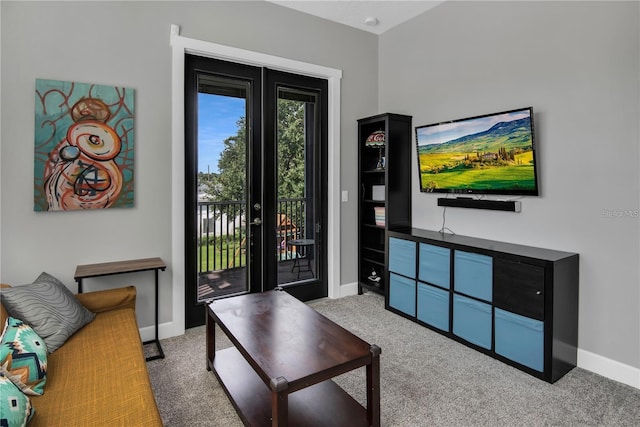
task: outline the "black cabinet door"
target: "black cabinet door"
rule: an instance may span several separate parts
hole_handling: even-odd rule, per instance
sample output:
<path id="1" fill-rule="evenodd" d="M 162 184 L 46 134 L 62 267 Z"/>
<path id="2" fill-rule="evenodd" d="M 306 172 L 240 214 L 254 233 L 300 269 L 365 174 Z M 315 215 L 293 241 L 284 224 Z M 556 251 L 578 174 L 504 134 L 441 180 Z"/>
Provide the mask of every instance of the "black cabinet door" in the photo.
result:
<path id="1" fill-rule="evenodd" d="M 538 320 L 544 320 L 544 269 L 543 267 L 497 258 L 493 258 L 493 265 L 494 291 L 493 300 L 493 305 L 508 311 Z"/>

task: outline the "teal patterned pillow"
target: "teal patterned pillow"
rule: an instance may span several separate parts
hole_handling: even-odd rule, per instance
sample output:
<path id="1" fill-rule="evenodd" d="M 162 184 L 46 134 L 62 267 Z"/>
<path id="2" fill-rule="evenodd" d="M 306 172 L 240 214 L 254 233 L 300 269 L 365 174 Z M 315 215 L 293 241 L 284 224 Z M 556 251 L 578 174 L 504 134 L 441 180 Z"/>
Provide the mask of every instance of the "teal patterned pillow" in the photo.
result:
<path id="1" fill-rule="evenodd" d="M 7 377 L 0 373 L 0 425 L 12 427 L 24 427 L 31 419 L 35 411 L 32 407 L 29 398 L 21 392 L 19 388 L 14 385 Z"/>
<path id="2" fill-rule="evenodd" d="M 26 394 L 33 395 L 43 395 L 46 381 L 47 365 L 47 347 L 43 339 L 38 336 L 31 327 L 19 320 L 9 316 L 0 341 L 0 372 L 7 377 Z"/>
<path id="3" fill-rule="evenodd" d="M 66 286 L 54 277 L 46 273 L 42 273 L 32 284 L 2 289 L 0 293 L 2 303 L 10 316 L 21 320 L 30 325 L 39 336 L 43 338 L 50 354 L 62 346 L 66 340 L 78 330 L 94 319 L 95 315 L 82 305 Z"/>

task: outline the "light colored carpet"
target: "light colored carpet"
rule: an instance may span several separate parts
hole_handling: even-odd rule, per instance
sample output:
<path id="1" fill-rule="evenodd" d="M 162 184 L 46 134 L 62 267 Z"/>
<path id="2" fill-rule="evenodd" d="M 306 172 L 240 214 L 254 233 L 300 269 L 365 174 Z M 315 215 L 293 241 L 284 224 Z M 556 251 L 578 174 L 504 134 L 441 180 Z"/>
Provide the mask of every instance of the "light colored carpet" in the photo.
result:
<path id="1" fill-rule="evenodd" d="M 379 295 L 368 293 L 334 300 L 324 299 L 309 303 L 313 308 L 366 341 L 381 347 L 381 414 L 383 426 L 640 426 L 640 390 L 610 380 L 579 368 L 574 369 L 554 384 L 549 384 L 394 314 L 384 309 L 384 299 Z M 243 426 L 239 418 L 213 373 L 206 370 L 204 326 L 188 330 L 184 336 L 161 340 L 167 358 L 149 362 L 148 367 L 160 412 L 167 427 L 216 426 Z M 334 380 L 359 401 L 365 403 L 365 371 L 361 368 Z M 216 344 L 219 349 L 232 345 L 217 327 Z"/>

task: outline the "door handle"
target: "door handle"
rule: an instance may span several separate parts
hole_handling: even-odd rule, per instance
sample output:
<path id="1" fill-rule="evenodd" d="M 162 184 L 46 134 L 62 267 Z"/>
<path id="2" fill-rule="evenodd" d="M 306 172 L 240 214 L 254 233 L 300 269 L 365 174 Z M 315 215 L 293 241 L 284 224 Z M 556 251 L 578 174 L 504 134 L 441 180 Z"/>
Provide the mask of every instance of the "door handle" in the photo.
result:
<path id="1" fill-rule="evenodd" d="M 259 218 L 255 218 L 254 221 L 251 222 L 247 225 L 261 225 L 262 223 L 261 219 L 258 217 Z"/>

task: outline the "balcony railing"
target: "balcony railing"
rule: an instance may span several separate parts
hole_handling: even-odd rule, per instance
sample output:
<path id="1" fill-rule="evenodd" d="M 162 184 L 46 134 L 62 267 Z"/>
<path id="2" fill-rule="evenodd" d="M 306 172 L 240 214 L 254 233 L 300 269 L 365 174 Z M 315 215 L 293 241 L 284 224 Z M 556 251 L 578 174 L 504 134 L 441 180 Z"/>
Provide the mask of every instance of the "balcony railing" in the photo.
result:
<path id="1" fill-rule="evenodd" d="M 199 202 L 197 211 L 198 219 L 198 272 L 203 273 L 246 266 L 247 262 L 246 244 L 247 244 L 245 213 L 246 205 L 245 201 L 226 201 L 224 202 Z M 278 199 L 275 230 L 277 246 L 276 253 L 280 261 L 293 259 L 295 254 L 288 249 L 287 244 L 289 240 L 304 237 L 304 228 L 306 220 L 306 200 L 302 198 Z"/>

